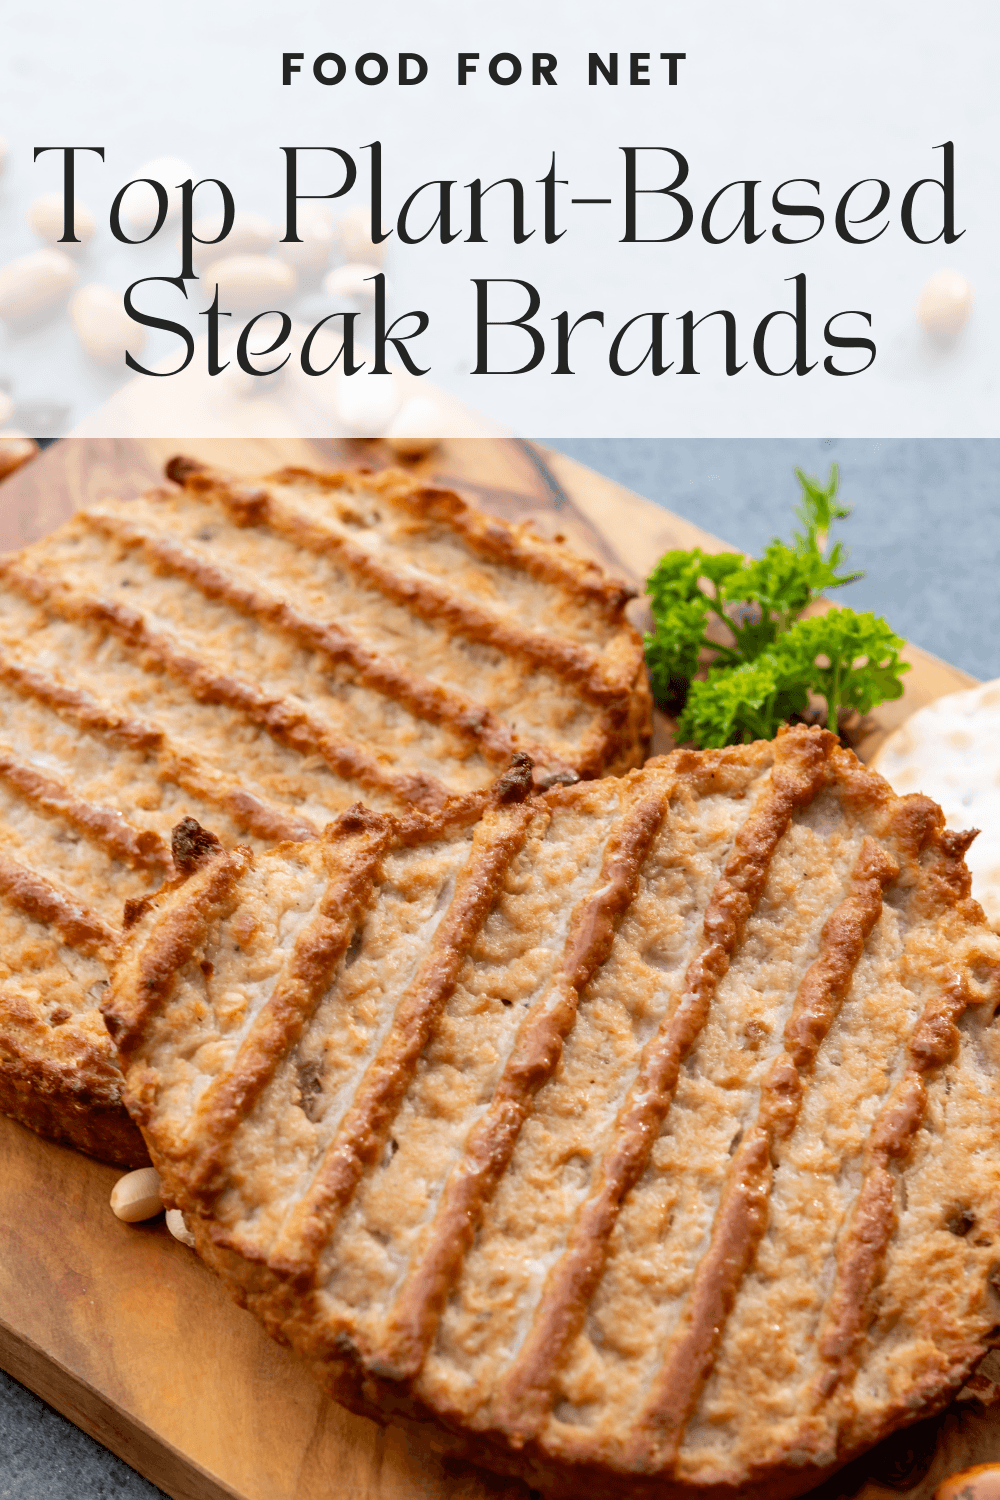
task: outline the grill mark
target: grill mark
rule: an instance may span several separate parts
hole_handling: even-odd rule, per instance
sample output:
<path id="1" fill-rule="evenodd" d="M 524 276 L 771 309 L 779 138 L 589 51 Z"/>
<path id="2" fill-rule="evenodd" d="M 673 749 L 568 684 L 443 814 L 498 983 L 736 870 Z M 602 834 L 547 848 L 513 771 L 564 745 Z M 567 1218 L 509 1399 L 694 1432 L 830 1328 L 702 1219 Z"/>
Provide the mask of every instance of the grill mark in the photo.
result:
<path id="1" fill-rule="evenodd" d="M 373 494 L 383 494 L 393 503 L 424 519 L 429 518 L 451 530 L 473 553 L 564 589 L 568 593 L 599 606 L 606 612 L 609 623 L 618 624 L 624 605 L 635 596 L 635 590 L 605 573 L 598 564 L 590 560 L 564 557 L 555 547 L 498 518 L 475 510 L 453 491 L 426 485 L 414 491 L 407 481 L 399 487 L 400 472 L 390 470 L 372 478 L 365 487 Z M 291 465 L 265 477 L 267 482 L 292 486 L 302 478 L 321 489 L 345 489 L 349 495 L 360 476 L 347 470 L 322 475 Z M 215 477 L 205 465 L 182 458 L 167 465 L 168 478 L 179 478 L 174 466 L 179 462 L 185 473 L 184 483 L 195 482 L 193 469 L 201 470 L 210 486 Z"/>
<path id="2" fill-rule="evenodd" d="M 318 836 L 320 830 L 309 818 L 274 807 L 187 751 L 178 749 L 163 729 L 153 723 L 122 714 L 82 692 L 12 660 L 0 648 L 0 679 L 26 698 L 32 698 L 92 735 L 150 754 L 157 760 L 159 780 L 178 786 L 226 811 L 258 838 L 268 841 L 298 841 Z"/>
<path id="3" fill-rule="evenodd" d="M 335 663 L 348 665 L 361 683 L 403 706 L 418 718 L 447 727 L 475 742 L 487 757 L 506 763 L 514 749 L 514 734 L 492 711 L 459 692 L 407 671 L 359 642 L 344 626 L 312 618 L 264 589 L 248 587 L 221 568 L 192 551 L 125 519 L 103 511 L 80 512 L 82 522 L 127 546 L 140 548 L 162 569 L 185 580 L 210 599 L 221 600 L 249 619 L 280 629 L 308 649 L 320 652 Z M 538 756 L 539 748 L 525 745 Z"/>
<path id="4" fill-rule="evenodd" d="M 280 1274 L 308 1283 L 317 1276 L 319 1259 L 366 1168 L 380 1158 L 386 1138 L 438 1016 L 452 992 L 469 949 L 491 910 L 510 864 L 523 845 L 535 811 L 529 802 L 496 811 L 477 826 L 468 863 L 459 875 L 451 903 L 434 934 L 428 954 L 397 1008 L 389 1032 L 361 1081 L 353 1101 L 323 1157 L 311 1185 L 291 1213 L 269 1264 Z"/>
<path id="5" fill-rule="evenodd" d="M 555 584 L 571 594 L 602 606 L 611 620 L 615 620 L 628 601 L 636 596 L 636 591 L 626 584 L 612 579 L 595 561 L 583 560 L 573 564 L 535 538 L 526 538 L 523 531 L 485 513 L 477 512 L 452 491 L 426 486 L 414 492 L 407 491 L 393 498 L 404 507 L 447 526 L 475 553 L 506 566 L 526 572 L 542 581 Z"/>
<path id="6" fill-rule="evenodd" d="M 170 998 L 181 975 L 204 942 L 211 927 L 235 907 L 239 882 L 253 861 L 252 853 L 243 845 L 228 853 L 215 844 L 188 880 L 184 902 L 175 906 L 152 930 L 134 957 L 127 942 L 109 994 L 101 1007 L 109 1033 L 117 1047 L 125 1072 L 132 1052 L 141 1042 L 145 1029 Z M 128 1100 L 132 1117 L 142 1124 L 148 1117 L 148 1101 L 134 1092 Z M 142 924 L 135 931 L 144 932 Z"/>
<path id="7" fill-rule="evenodd" d="M 40 672 L 15 661 L 0 647 L 0 678 L 25 697 L 32 697 L 58 713 L 68 716 L 86 730 L 121 742 L 131 748 L 142 750 L 157 750 L 164 741 L 163 732 L 151 724 L 120 714 L 103 704 L 97 702 L 81 691 L 72 689 Z"/>
<path id="8" fill-rule="evenodd" d="M 526 660 L 574 685 L 587 700 L 600 705 L 618 699 L 631 683 L 612 679 L 596 655 L 585 647 L 541 631 L 528 631 L 508 622 L 428 578 L 409 577 L 376 559 L 364 548 L 315 521 L 263 490 L 244 488 L 226 481 L 223 475 L 212 475 L 209 481 L 186 483 L 187 493 L 217 500 L 238 525 L 267 527 L 302 548 L 320 556 L 334 555 L 354 576 L 423 619 L 456 634 Z M 632 676 L 638 663 L 632 663 Z"/>
<path id="9" fill-rule="evenodd" d="M 164 840 L 154 830 L 143 830 L 133 825 L 116 809 L 89 802 L 75 795 L 72 789 L 57 779 L 21 762 L 0 745 L 0 776 L 23 797 L 45 812 L 57 816 L 82 833 L 92 842 L 99 844 L 113 857 L 126 863 L 131 867 L 161 872 L 172 865 L 170 852 Z"/>
<path id="10" fill-rule="evenodd" d="M 793 1132 L 801 1111 L 805 1080 L 850 988 L 857 965 L 882 911 L 884 886 L 899 876 L 899 864 L 866 835 L 851 875 L 852 890 L 836 907 L 822 928 L 819 954 L 802 979 L 783 1035 L 784 1049 L 773 1061 L 762 1084 L 757 1121 L 737 1150 L 719 1201 L 707 1251 L 699 1263 L 680 1328 L 673 1336 L 654 1384 L 652 1395 L 628 1442 L 630 1462 L 663 1466 L 675 1462 L 686 1427 L 712 1368 L 725 1325 L 766 1228 L 775 1148 Z"/>
<path id="11" fill-rule="evenodd" d="M 387 1323 L 384 1354 L 378 1361 L 376 1372 L 397 1379 L 415 1376 L 423 1363 L 443 1313 L 447 1293 L 470 1246 L 483 1211 L 510 1163 L 517 1139 L 537 1092 L 556 1070 L 566 1038 L 575 1022 L 581 993 L 610 952 L 618 923 L 634 897 L 641 869 L 665 813 L 668 791 L 660 789 L 635 804 L 613 832 L 605 849 L 597 890 L 578 904 L 571 921 L 559 971 L 548 992 L 552 1002 L 540 1001 L 523 1023 L 487 1111 L 468 1136 L 464 1157 L 446 1183 L 434 1219 L 429 1243 L 418 1263 L 409 1270 Z"/>
<path id="12" fill-rule="evenodd" d="M 258 838 L 268 842 L 298 842 L 319 836 L 320 830 L 312 820 L 300 813 L 291 814 L 271 805 L 191 755 L 165 743 L 162 754 L 162 764 L 167 779 L 198 797 L 227 811 L 237 824 L 241 824 Z"/>
<path id="13" fill-rule="evenodd" d="M 462 802 L 431 774 L 387 771 L 372 754 L 317 722 L 311 714 L 263 691 L 250 681 L 214 671 L 206 662 L 178 649 L 166 633 L 150 629 L 140 612 L 73 588 L 60 581 L 25 568 L 11 560 L 1 559 L 0 576 L 30 601 L 42 605 L 67 620 L 92 622 L 111 630 L 130 647 L 143 653 L 188 690 L 197 701 L 222 704 L 239 711 L 278 741 L 305 755 L 317 754 L 341 777 L 368 788 L 389 793 L 404 806 L 413 805 L 431 812 Z M 476 796 L 465 799 L 471 808 Z"/>
<path id="14" fill-rule="evenodd" d="M 383 853 L 396 833 L 395 822 L 359 805 L 340 817 L 327 836 L 337 840 L 338 862 L 347 862 L 328 883 L 316 917 L 302 931 L 271 995 L 239 1047 L 233 1066 L 207 1089 L 199 1102 L 195 1132 L 203 1147 L 190 1179 L 191 1192 L 209 1208 L 212 1199 L 222 1186 L 228 1152 L 240 1124 L 249 1116 L 289 1050 L 295 1046 L 329 985 L 333 969 L 346 950 L 375 889 Z"/>
<path id="15" fill-rule="evenodd" d="M 113 954 L 121 935 L 95 912 L 57 885 L 6 855 L 0 854 L 0 893 L 16 908 L 42 926 L 55 928 L 68 945 L 87 955 L 108 959 Z"/>
<path id="16" fill-rule="evenodd" d="M 889 1241 L 896 1227 L 896 1186 L 891 1163 L 905 1161 L 926 1112 L 927 1094 L 923 1076 L 952 1060 L 958 1050 L 959 1034 L 956 1023 L 971 1000 L 967 986 L 959 974 L 949 973 L 940 991 L 929 998 L 908 1044 L 909 1065 L 876 1118 L 868 1144 L 865 1175 L 846 1230 L 838 1246 L 835 1280 L 818 1340 L 820 1357 L 827 1367 L 818 1378 L 810 1404 L 813 1409 L 827 1401 L 839 1385 L 848 1384 L 857 1372 L 873 1293 L 883 1273 Z"/>
<path id="17" fill-rule="evenodd" d="M 388 1411 L 392 1402 L 409 1401 L 411 1411 L 424 1400 L 423 1413 L 466 1433 L 467 1445 L 476 1446 L 476 1416 L 422 1389 L 384 1390 L 370 1382 L 361 1387 L 365 1377 L 357 1341 L 349 1322 L 342 1331 L 335 1331 L 317 1296 L 303 1301 L 287 1295 L 282 1287 L 272 1288 L 261 1254 L 244 1251 L 246 1264 L 225 1255 L 226 1240 L 215 1231 L 223 1227 L 201 1223 L 199 1239 L 223 1247 L 214 1262 L 229 1284 L 248 1298 L 257 1316 L 279 1337 L 291 1339 L 301 1351 L 326 1368 L 327 1380 L 352 1381 L 354 1391 L 364 1390 L 365 1399 L 383 1404 Z M 575 1460 L 600 1476 L 607 1470 L 623 1473 L 622 1453 L 613 1453 L 598 1427 L 550 1431 L 535 1452 L 535 1461 L 559 1467 Z M 947 1001 L 925 1009 L 920 1036 L 914 1037 L 915 1055 L 944 1057 L 948 1052 L 948 1038 L 953 1035 L 954 1016 L 959 1012 Z M 748 1482 L 766 1489 L 769 1476 L 777 1485 L 787 1470 L 787 1443 L 777 1461 L 758 1472 L 732 1468 L 719 1483 L 737 1488 Z M 915 909 L 922 915 L 925 906 L 944 906 L 943 898 L 919 890 L 917 902 L 910 901 L 910 914 Z M 785 1042 L 809 1050 L 812 1028 L 804 1025 L 795 1039 L 787 1026 Z M 896 1101 L 901 1107 L 894 1125 L 905 1130 L 913 1123 L 905 1118 L 914 1101 L 903 1098 Z M 932 1399 L 942 1395 L 942 1387 L 928 1377 L 918 1389 Z M 879 808 L 872 804 L 862 809 L 869 826 L 882 823 Z M 849 801 L 843 781 L 838 777 L 838 789 L 846 812 Z M 634 1483 L 643 1484 L 642 1463 Z M 669 1485 L 671 1476 L 660 1473 L 660 1481 Z M 879 827 L 879 835 L 884 837 L 884 825 Z M 890 1422 L 899 1413 L 889 1412 Z M 742 1423 L 745 1413 L 735 1419 Z"/>
<path id="18" fill-rule="evenodd" d="M 771 787 L 762 805 L 752 811 L 740 831 L 702 919 L 706 945 L 686 970 L 683 990 L 643 1052 L 637 1075 L 616 1121 L 612 1141 L 602 1164 L 598 1189 L 582 1209 L 568 1249 L 551 1272 L 526 1342 L 504 1379 L 493 1420 L 519 1445 L 542 1428 L 551 1405 L 550 1388 L 560 1361 L 581 1325 L 604 1271 L 611 1234 L 627 1194 L 641 1177 L 673 1100 L 680 1069 L 708 1019 L 712 998 L 727 970 L 746 923 L 763 893 L 775 850 L 797 808 L 807 805 L 825 783 L 833 736 L 825 735 L 802 740 L 784 737 L 776 741 Z M 683 775 L 689 758 L 681 752 L 676 768 Z"/>

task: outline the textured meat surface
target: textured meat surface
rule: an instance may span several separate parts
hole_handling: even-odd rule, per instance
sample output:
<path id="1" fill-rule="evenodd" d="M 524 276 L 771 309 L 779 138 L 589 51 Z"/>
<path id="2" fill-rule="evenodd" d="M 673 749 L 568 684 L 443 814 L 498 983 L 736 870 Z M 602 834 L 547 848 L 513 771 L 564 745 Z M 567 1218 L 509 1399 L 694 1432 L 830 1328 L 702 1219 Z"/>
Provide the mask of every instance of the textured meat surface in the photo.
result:
<path id="1" fill-rule="evenodd" d="M 276 1336 L 291 1342 L 336 1397 L 372 1416 L 438 1424 L 438 1441 L 558 1495 L 797 1495 L 877 1438 L 944 1402 L 995 1337 L 1000 1320 L 1000 1107 L 997 1090 L 1000 943 L 970 895 L 965 846 L 926 797 L 900 798 L 824 731 L 798 728 L 755 746 L 667 756 L 625 776 L 532 795 L 498 789 L 474 830 L 418 834 L 377 813 L 349 813 L 316 841 L 263 853 L 210 851 L 186 884 L 157 898 L 126 941 L 105 1007 L 127 1078 L 126 1098 L 173 1200 L 186 1212 L 202 1255 Z"/>
<path id="2" fill-rule="evenodd" d="M 425 488 L 395 470 L 376 476 L 288 471 L 254 482 L 236 482 L 180 458 L 167 467 L 174 486 L 131 501 L 101 500 L 40 543 L 0 561 L 0 935 L 0 1108 L 42 1130 L 121 1163 L 144 1160 L 144 1146 L 120 1101 L 120 1077 L 97 1009 L 128 903 L 142 901 L 172 873 L 170 830 L 187 816 L 212 829 L 225 846 L 262 850 L 282 840 L 306 840 L 355 803 L 401 815 L 430 814 L 469 824 L 495 778 L 519 751 L 530 751 L 539 776 L 590 777 L 640 764 L 650 729 L 640 637 L 624 619 L 628 590 L 564 548 L 472 510 L 451 493 Z"/>

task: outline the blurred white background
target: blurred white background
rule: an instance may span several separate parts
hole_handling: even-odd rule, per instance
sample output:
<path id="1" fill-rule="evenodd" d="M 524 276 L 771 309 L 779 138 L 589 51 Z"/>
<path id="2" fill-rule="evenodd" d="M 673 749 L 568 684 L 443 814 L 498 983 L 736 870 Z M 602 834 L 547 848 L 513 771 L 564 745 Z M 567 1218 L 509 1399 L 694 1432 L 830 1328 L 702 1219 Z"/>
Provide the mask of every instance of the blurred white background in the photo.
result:
<path id="1" fill-rule="evenodd" d="M 192 0 L 137 6 L 118 0 L 8 10 L 0 70 L 0 131 L 9 148 L 0 186 L 0 263 L 43 245 L 28 219 L 32 203 L 62 187 L 57 153 L 31 161 L 35 145 L 104 145 L 107 159 L 79 158 L 77 193 L 98 226 L 89 246 L 72 252 L 79 287 L 94 283 L 120 290 L 139 277 L 179 274 L 176 228 L 167 226 L 148 246 L 120 246 L 108 231 L 113 194 L 151 159 L 169 156 L 231 185 L 239 210 L 266 216 L 283 233 L 283 145 L 340 145 L 361 168 L 354 192 L 329 205 L 339 220 L 367 200 L 367 142 L 382 141 L 387 228 L 407 195 L 430 178 L 456 181 L 455 243 L 386 244 L 390 316 L 425 308 L 431 328 L 412 346 L 434 387 L 517 434 L 579 436 L 986 436 L 998 433 L 997 362 L 996 18 L 986 0 L 913 0 L 908 6 L 853 0 L 828 8 L 785 0 L 602 4 L 592 0 L 472 8 L 455 0 L 362 7 Z M 89 432 L 165 422 L 175 436 L 187 430 L 347 430 L 335 377 L 268 392 L 233 369 L 210 383 L 201 349 L 185 377 L 144 381 L 140 402 L 100 416 Z M 0 376 L 14 399 L 16 422 L 36 432 L 69 430 L 101 407 L 129 373 L 84 350 L 60 300 L 33 322 L 0 324 Z M 672 145 L 688 158 L 696 228 L 674 244 L 623 244 L 623 145 Z M 475 375 L 475 276 L 531 280 L 542 296 L 536 323 L 550 345 L 539 369 L 528 375 Z M 329 272 L 362 256 L 340 237 L 321 266 L 299 271 L 295 290 L 276 284 L 250 310 L 282 307 L 306 328 L 335 308 L 358 308 L 362 343 L 371 346 L 370 304 L 345 299 L 358 273 L 323 287 Z M 810 375 L 771 378 L 753 366 L 752 331 L 765 312 L 792 306 L 792 275 L 808 275 Z M 898 219 L 902 192 L 920 177 L 939 177 L 942 141 L 955 141 L 957 243 L 921 246 L 905 238 Z M 730 180 L 759 178 L 760 241 L 709 245 L 695 231 L 707 200 Z M 870 310 L 878 359 L 867 374 L 838 380 L 823 372 L 822 323 L 840 309 Z M 606 359 L 613 332 L 632 315 L 664 310 L 669 373 L 615 377 Z M 781 181 L 816 178 L 827 226 L 809 245 L 780 245 L 771 236 L 771 193 Z M 838 198 L 854 181 L 882 176 L 891 186 L 886 232 L 868 246 L 845 245 L 832 226 Z M 917 322 L 916 303 L 927 278 L 946 268 L 963 273 L 975 296 L 970 319 L 955 339 L 937 340 Z M 512 176 L 526 182 L 529 241 L 511 245 L 507 188 L 486 199 L 484 245 L 468 244 L 467 182 Z M 727 307 L 737 316 L 739 376 L 722 374 L 721 319 L 697 331 L 699 376 L 678 376 L 680 314 Z M 612 197 L 612 205 L 561 207 L 567 234 L 554 246 L 542 243 L 539 187 L 554 150 L 564 196 Z M 202 331 L 210 293 L 194 281 L 186 308 L 174 288 L 144 288 L 140 304 Z M 574 334 L 571 376 L 554 374 L 556 314 L 606 313 Z M 365 373 L 353 421 L 378 427 L 388 403 Z M 620 54 L 619 87 L 586 83 L 588 51 Z M 327 88 L 313 80 L 310 62 L 323 51 L 341 53 L 349 66 L 343 83 Z M 382 52 L 392 65 L 386 83 L 368 88 L 353 76 L 361 52 Z M 419 52 L 429 63 L 426 82 L 406 89 L 395 83 L 398 52 Z M 338 181 L 336 158 L 315 152 L 301 187 L 323 192 Z M 489 81 L 488 59 L 501 50 L 520 57 L 525 72 L 508 88 Z M 557 87 L 530 84 L 530 55 L 541 50 L 557 56 Z M 529 340 L 501 329 L 494 357 L 520 363 Z M 629 52 L 651 52 L 649 87 L 627 85 Z M 154 333 L 142 363 L 175 359 L 177 338 Z M 686 52 L 675 88 L 668 85 L 660 51 Z M 458 87 L 457 52 L 479 52 L 478 72 Z M 291 87 L 281 85 L 281 52 L 305 54 Z M 772 360 L 786 364 L 785 333 L 775 327 Z M 936 189 L 923 189 L 930 222 L 940 223 Z M 669 181 L 650 152 L 649 182 Z M 214 190 L 204 188 L 197 206 L 213 209 Z M 645 199 L 651 227 L 662 204 Z M 445 426 L 465 420 L 446 407 Z"/>

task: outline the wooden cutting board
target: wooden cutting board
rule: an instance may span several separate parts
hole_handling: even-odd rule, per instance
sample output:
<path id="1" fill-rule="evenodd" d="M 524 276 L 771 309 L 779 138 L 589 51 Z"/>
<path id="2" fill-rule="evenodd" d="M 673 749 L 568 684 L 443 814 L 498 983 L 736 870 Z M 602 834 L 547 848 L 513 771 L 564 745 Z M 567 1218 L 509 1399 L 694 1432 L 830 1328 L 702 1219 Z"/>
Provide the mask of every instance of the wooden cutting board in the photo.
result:
<path id="1" fill-rule="evenodd" d="M 270 1341 L 251 1317 L 231 1304 L 198 1258 L 170 1238 L 162 1222 L 129 1227 L 114 1220 L 107 1203 L 117 1172 L 0 1118 L 0 1365 L 177 1500 L 493 1500 L 529 1500 L 527 1487 L 440 1456 L 427 1444 L 350 1415 L 322 1395 L 291 1354 Z M 455 440 L 412 467 L 509 519 L 529 519 L 549 534 L 560 533 L 638 581 L 671 547 L 723 548 L 721 541 L 560 455 L 515 441 Z M 59 523 L 79 503 L 110 493 L 128 495 L 157 482 L 177 444 L 166 440 L 72 439 L 59 443 L 0 488 L 0 550 L 22 545 Z M 1000 1455 L 1000 1419 L 972 1403 L 898 1435 L 823 1487 L 824 1500 L 858 1492 L 867 1500 L 903 1494 L 926 1500 L 944 1474 Z M 238 473 L 258 473 L 290 463 L 384 465 L 391 457 L 379 443 L 186 440 L 183 451 Z M 917 707 L 975 680 L 912 646 L 905 697 L 877 715 L 861 750 L 868 756 L 891 728 Z M 670 743 L 661 720 L 657 749 Z"/>

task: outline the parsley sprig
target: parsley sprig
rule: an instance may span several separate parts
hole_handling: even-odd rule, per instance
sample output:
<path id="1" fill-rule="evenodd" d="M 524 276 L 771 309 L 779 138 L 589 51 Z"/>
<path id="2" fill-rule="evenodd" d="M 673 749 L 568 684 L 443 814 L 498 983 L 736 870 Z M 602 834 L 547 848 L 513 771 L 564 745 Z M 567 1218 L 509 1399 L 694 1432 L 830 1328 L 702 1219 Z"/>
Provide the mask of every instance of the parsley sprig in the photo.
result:
<path id="1" fill-rule="evenodd" d="M 840 608 L 806 619 L 799 618 L 806 606 L 825 592 L 863 576 L 842 571 L 847 560 L 841 543 L 829 544 L 830 525 L 851 512 L 836 500 L 840 474 L 833 464 L 826 486 L 796 469 L 803 496 L 796 514 L 801 524 L 789 544 L 774 537 L 760 559 L 747 559 L 738 553 L 708 554 L 699 549 L 666 553 L 647 582 L 656 631 L 646 635 L 646 657 L 656 698 L 676 707 L 683 703 L 677 735 L 702 747 L 772 737 L 781 723 L 809 712 L 811 696 L 824 698 L 828 728 L 836 732 L 843 713 L 866 713 L 878 703 L 902 695 L 901 675 L 909 668 L 898 656 L 905 643 L 878 617 Z M 700 665 L 709 666 L 705 680 L 694 680 Z"/>

